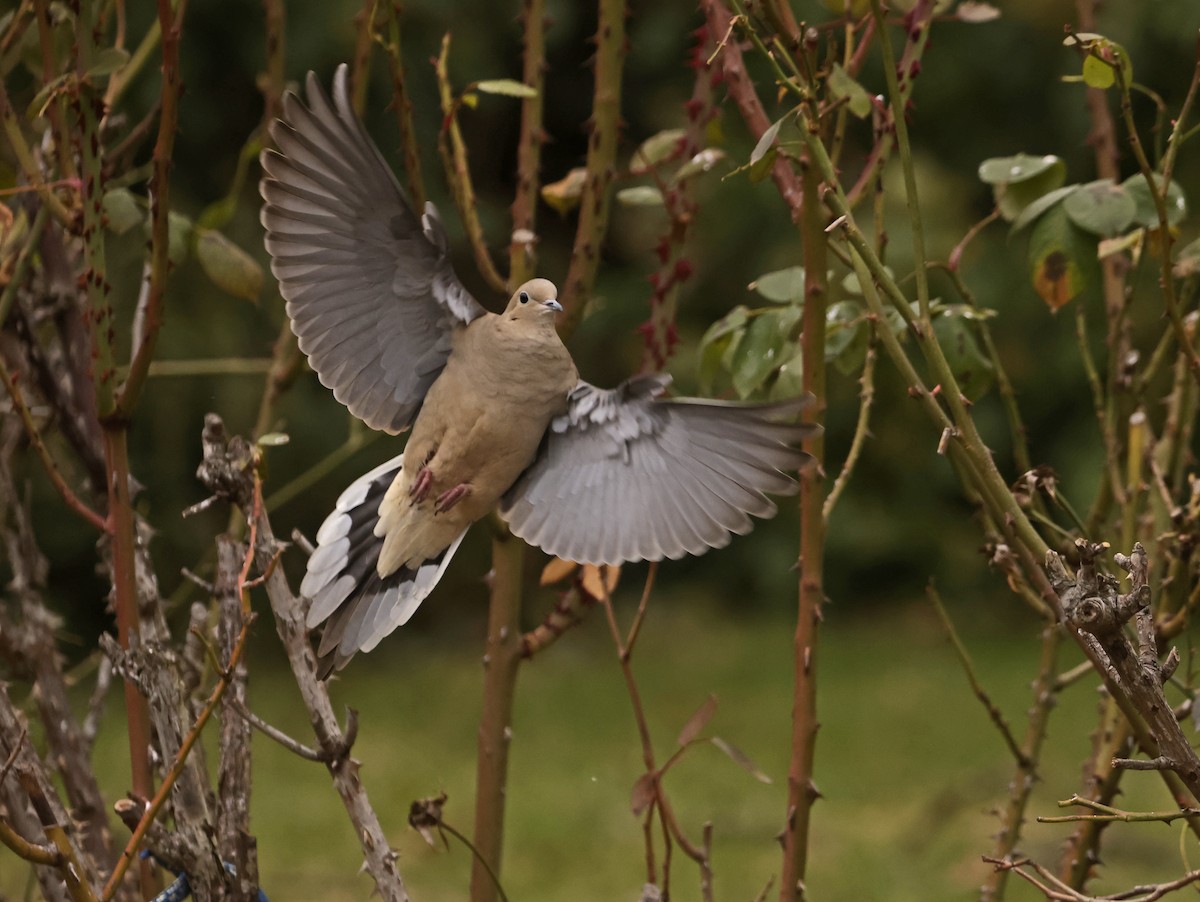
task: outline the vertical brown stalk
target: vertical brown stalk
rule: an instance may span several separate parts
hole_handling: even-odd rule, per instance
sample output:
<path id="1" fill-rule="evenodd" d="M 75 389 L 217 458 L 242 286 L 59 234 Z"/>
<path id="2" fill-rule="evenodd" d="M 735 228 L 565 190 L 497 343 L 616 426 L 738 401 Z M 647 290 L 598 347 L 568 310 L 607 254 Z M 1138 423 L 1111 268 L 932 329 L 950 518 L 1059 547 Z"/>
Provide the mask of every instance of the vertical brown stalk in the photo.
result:
<path id="1" fill-rule="evenodd" d="M 484 694 L 479 733 L 474 841 L 477 855 L 473 862 L 470 891 L 471 902 L 493 902 L 497 897 L 495 881 L 489 872 L 500 874 L 509 747 L 511 740 L 511 722 L 516 680 L 522 652 L 522 634 L 520 628 L 523 558 L 523 543 L 505 531 L 493 539 L 493 565 L 487 639 L 484 658 Z"/>
<path id="2" fill-rule="evenodd" d="M 800 570 L 797 623 L 794 643 L 795 663 L 792 722 L 792 745 L 788 776 L 788 813 L 784 841 L 784 856 L 781 899 L 788 902 L 806 899 L 805 878 L 812 807 L 819 795 L 812 778 L 818 724 L 816 706 L 816 678 L 817 646 L 823 599 L 824 528 L 823 438 L 820 432 L 805 441 L 805 448 L 816 461 L 800 475 Z M 819 176 L 809 164 L 804 166 L 802 180 L 803 202 L 801 233 L 805 270 L 805 303 L 803 315 L 803 387 L 815 400 L 805 411 L 805 422 L 821 423 L 825 406 L 825 365 L 826 249 L 819 194 Z"/>

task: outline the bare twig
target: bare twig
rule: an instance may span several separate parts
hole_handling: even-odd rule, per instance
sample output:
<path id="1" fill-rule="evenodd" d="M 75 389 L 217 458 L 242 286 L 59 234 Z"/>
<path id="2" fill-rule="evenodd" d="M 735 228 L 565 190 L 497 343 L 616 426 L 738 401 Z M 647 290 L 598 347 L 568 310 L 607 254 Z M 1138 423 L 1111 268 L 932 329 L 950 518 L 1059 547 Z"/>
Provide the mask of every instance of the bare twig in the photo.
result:
<path id="1" fill-rule="evenodd" d="M 278 630 L 321 750 L 331 755 L 325 764 L 360 841 L 367 870 L 385 902 L 407 902 L 408 895 L 378 816 L 372 807 L 358 772 L 360 766 L 349 754 L 349 729 L 344 733 L 338 723 L 326 686 L 316 678 L 316 657 L 308 640 L 301 603 L 292 593 L 281 568 L 272 566 L 279 546 L 262 505 L 256 499 L 253 450 L 242 438 L 227 439 L 221 419 L 211 413 L 206 419 L 203 436 L 204 458 L 197 475 L 209 491 L 241 506 L 248 519 L 255 523 L 255 541 L 252 545 L 257 565 L 266 575 L 264 583 Z"/>

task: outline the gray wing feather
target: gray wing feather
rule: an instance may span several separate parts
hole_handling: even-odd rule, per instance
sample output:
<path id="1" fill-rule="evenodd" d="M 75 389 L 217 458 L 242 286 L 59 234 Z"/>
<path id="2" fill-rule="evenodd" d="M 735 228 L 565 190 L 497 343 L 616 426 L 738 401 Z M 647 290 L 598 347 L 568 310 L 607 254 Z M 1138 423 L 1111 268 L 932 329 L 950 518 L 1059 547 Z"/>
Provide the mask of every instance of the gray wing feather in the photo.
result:
<path id="1" fill-rule="evenodd" d="M 344 666 L 356 652 L 372 650 L 387 634 L 407 622 L 437 584 L 465 534 L 465 529 L 444 552 L 415 568 L 403 568 L 383 579 L 378 575 L 376 564 L 383 539 L 374 535 L 379 503 L 404 462 L 402 454 L 361 476 L 340 495 L 334 509 L 316 535 L 318 546 L 309 558 L 300 593 L 311 601 L 305 623 L 310 629 L 326 623 L 318 648 L 321 679 Z"/>
<path id="2" fill-rule="evenodd" d="M 795 422 L 806 399 L 761 405 L 746 405 L 696 399 L 661 399 L 669 377 L 651 376 L 635 378 L 612 390 L 602 390 L 583 382 L 572 392 L 568 412 L 552 423 L 538 457 L 504 497 L 500 512 L 514 534 L 556 556 L 584 563 L 607 563 L 680 557 L 727 545 L 731 534 L 744 534 L 752 528 L 751 517 L 772 517 L 777 509 L 767 494 L 792 494 L 797 487 L 789 474 L 808 464 L 811 458 L 798 447 L 817 427 Z"/>
<path id="3" fill-rule="evenodd" d="M 431 204 L 420 217 L 413 211 L 397 180 L 350 107 L 346 66 L 338 67 L 331 100 L 310 72 L 307 81 L 307 105 L 291 94 L 284 99 L 284 119 L 271 125 L 271 134 L 277 149 L 262 154 L 265 242 L 299 344 L 324 385 L 356 415 L 372 427 L 397 433 L 411 425 L 427 391 L 446 362 L 455 325 L 468 323 L 485 311 L 460 284 L 449 263 L 446 234 Z"/>

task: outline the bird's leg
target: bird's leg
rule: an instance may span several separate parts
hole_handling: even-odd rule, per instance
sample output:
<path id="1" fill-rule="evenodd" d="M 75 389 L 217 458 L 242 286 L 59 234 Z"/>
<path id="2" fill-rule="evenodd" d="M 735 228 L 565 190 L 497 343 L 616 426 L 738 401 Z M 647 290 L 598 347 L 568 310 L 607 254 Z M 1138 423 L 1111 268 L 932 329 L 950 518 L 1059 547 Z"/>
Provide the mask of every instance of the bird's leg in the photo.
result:
<path id="1" fill-rule="evenodd" d="M 471 494 L 472 490 L 471 486 L 467 483 L 461 483 L 440 494 L 436 500 L 434 507 L 436 513 L 444 513 L 448 511 L 463 498 Z"/>
<path id="2" fill-rule="evenodd" d="M 427 466 L 423 466 L 414 479 L 409 490 L 409 494 L 415 504 L 423 501 L 428 494 L 433 482 L 433 475 L 431 470 Z"/>
<path id="3" fill-rule="evenodd" d="M 432 486 L 434 475 L 429 465 L 437 451 L 438 446 L 434 445 L 425 456 L 422 465 L 410 487 L 409 494 L 414 504 L 419 504 L 426 498 Z"/>

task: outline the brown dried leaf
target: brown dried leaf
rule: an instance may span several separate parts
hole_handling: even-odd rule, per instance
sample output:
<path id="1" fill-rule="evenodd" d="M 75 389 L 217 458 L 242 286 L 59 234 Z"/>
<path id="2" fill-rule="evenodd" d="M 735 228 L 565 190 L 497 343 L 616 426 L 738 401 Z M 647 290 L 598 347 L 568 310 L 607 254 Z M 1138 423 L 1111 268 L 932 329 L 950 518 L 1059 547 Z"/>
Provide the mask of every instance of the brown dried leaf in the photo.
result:
<path id="1" fill-rule="evenodd" d="M 565 579 L 575 572 L 579 565 L 574 562 L 561 559 L 556 557 L 549 561 L 542 571 L 539 582 L 540 586 L 547 586 Z"/>
<path id="2" fill-rule="evenodd" d="M 587 564 L 582 567 L 581 584 L 583 589 L 591 596 L 598 599 L 609 597 L 619 582 L 620 566 L 606 565 L 599 566 L 591 564 Z"/>
<path id="3" fill-rule="evenodd" d="M 717 699 L 715 694 L 710 694 L 703 704 L 696 710 L 684 725 L 679 734 L 677 740 L 680 747 L 685 746 L 694 740 L 709 722 L 715 713 L 717 706 Z"/>
<path id="4" fill-rule="evenodd" d="M 645 812 L 656 796 L 654 773 L 643 773 L 635 782 L 631 791 L 630 804 L 632 812 L 635 816 L 639 817 Z"/>

